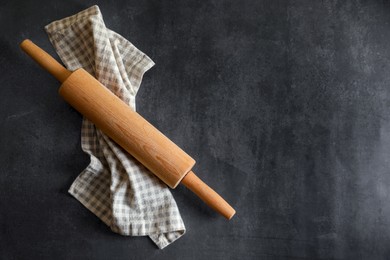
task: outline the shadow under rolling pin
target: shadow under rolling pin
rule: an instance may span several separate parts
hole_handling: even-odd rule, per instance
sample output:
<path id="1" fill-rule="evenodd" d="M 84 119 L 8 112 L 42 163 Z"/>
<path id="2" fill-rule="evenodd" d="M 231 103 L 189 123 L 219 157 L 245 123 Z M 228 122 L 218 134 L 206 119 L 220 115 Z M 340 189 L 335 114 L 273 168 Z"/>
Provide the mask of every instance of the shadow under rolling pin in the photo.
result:
<path id="1" fill-rule="evenodd" d="M 224 199 L 195 175 L 191 170 L 196 161 L 186 153 L 158 130 L 111 92 L 92 76 L 82 68 L 73 72 L 69 71 L 43 50 L 29 40 L 24 40 L 20 45 L 21 49 L 46 70 L 62 83 L 58 93 L 73 107 L 92 122 L 106 134 L 170 187 L 174 189 L 180 182 L 201 198 L 204 202 L 227 219 L 231 219 L 236 212 Z"/>

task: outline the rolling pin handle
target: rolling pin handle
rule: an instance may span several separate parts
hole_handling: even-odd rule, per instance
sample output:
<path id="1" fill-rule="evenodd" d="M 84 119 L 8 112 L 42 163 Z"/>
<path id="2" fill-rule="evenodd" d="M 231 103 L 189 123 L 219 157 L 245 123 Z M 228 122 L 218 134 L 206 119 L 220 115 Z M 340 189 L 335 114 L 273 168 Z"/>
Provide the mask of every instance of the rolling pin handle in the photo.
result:
<path id="1" fill-rule="evenodd" d="M 236 212 L 222 197 L 196 176 L 194 172 L 190 171 L 182 180 L 181 183 L 183 184 L 200 198 L 209 206 L 229 220 L 233 217 Z"/>
<path id="2" fill-rule="evenodd" d="M 46 52 L 36 45 L 31 41 L 31 40 L 27 39 L 20 44 L 21 49 L 27 54 L 43 68 L 46 70 L 62 83 L 63 82 L 70 76 L 72 72 L 68 70 L 58 62 Z"/>

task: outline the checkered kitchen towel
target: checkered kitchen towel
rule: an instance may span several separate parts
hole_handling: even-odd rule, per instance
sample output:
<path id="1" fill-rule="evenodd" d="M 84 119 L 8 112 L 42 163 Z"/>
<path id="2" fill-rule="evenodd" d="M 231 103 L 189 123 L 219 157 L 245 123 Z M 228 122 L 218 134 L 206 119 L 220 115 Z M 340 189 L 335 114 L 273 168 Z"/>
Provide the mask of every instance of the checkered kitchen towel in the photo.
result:
<path id="1" fill-rule="evenodd" d="M 69 193 L 96 215 L 114 231 L 123 235 L 138 236 L 148 235 L 156 244 L 159 248 L 163 248 L 182 236 L 185 232 L 185 227 L 175 201 L 167 186 L 98 129 L 91 122 L 84 118 L 82 123 L 81 136 L 82 149 L 90 155 L 91 163 L 78 177 L 69 189 Z M 140 85 L 144 73 L 154 65 L 153 61 L 120 35 L 106 28 L 98 6 L 93 6 L 72 16 L 53 22 L 45 27 L 51 41 L 61 59 L 68 69 L 73 70 L 82 67 L 94 76 L 111 91 L 135 110 L 135 97 Z"/>

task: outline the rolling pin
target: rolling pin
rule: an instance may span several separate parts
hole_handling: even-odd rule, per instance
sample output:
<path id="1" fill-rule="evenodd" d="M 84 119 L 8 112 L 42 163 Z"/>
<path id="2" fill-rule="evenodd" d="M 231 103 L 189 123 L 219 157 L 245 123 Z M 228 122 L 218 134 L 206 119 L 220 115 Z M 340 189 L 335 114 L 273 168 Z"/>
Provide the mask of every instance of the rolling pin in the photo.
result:
<path id="1" fill-rule="evenodd" d="M 236 212 L 223 198 L 196 176 L 192 169 L 196 161 L 158 130 L 111 92 L 90 74 L 81 68 L 72 72 L 68 70 L 47 53 L 31 41 L 27 39 L 20 44 L 21 49 L 46 70 L 62 83 L 59 89 L 59 94 L 73 107 L 92 122 L 107 135 L 141 163 L 172 189 L 176 188 L 180 182 L 202 199 L 208 205 L 227 219 L 231 219 Z"/>

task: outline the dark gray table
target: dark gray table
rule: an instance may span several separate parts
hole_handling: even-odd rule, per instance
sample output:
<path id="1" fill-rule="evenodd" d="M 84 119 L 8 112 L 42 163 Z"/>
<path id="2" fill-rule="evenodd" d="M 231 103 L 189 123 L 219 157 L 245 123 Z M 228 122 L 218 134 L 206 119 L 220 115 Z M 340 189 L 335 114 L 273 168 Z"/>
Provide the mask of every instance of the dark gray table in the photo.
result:
<path id="1" fill-rule="evenodd" d="M 390 6 L 384 1 L 157 1 L 14 1 L 0 2 L 0 259 L 329 259 L 385 259 L 390 257 Z M 198 162 L 195 170 L 201 178 L 221 193 L 237 210 L 236 218 L 228 222 L 214 213 L 183 186 L 173 191 L 187 228 L 187 235 L 161 251 L 146 237 L 125 237 L 112 233 L 109 228 L 67 193 L 68 187 L 90 160 L 80 149 L 80 116 L 57 95 L 58 82 L 39 68 L 19 50 L 18 43 L 27 36 L 55 56 L 54 51 L 43 29 L 44 25 L 82 10 L 96 3 L 100 6 L 107 26 L 127 38 L 156 62 L 156 66 L 146 74 L 137 101 L 139 112 L 194 157 Z"/>

